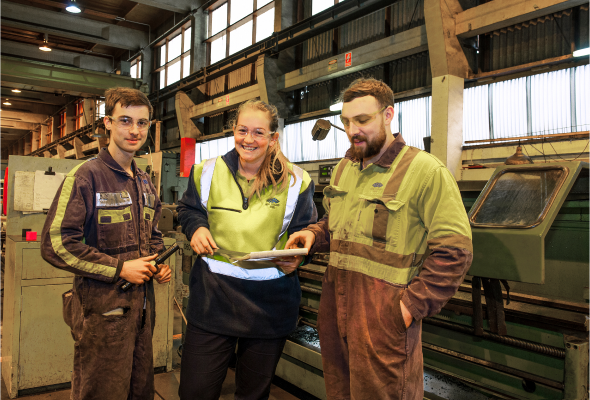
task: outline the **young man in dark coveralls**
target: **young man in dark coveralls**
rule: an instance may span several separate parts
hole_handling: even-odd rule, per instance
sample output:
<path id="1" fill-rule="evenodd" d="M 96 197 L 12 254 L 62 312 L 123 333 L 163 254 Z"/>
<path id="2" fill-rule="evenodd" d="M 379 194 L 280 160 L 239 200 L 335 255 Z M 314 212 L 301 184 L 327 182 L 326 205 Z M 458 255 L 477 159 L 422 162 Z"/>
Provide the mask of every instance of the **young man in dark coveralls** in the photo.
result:
<path id="1" fill-rule="evenodd" d="M 77 166 L 66 177 L 49 210 L 42 234 L 42 257 L 57 268 L 66 270 L 75 274 L 73 289 L 63 294 L 64 319 L 71 329 L 75 344 L 71 399 L 76 400 L 98 399 L 103 400 L 154 399 L 152 334 L 155 322 L 155 301 L 152 277 L 160 283 L 170 282 L 171 273 L 168 265 L 161 265 L 159 274 L 149 262 L 164 248 L 161 232 L 156 227 L 161 214 L 161 204 L 148 174 L 138 168 L 133 160 L 135 153 L 146 142 L 152 108 L 146 96 L 137 90 L 126 88 L 107 89 L 104 124 L 110 132 L 110 144 L 95 157 Z M 126 293 L 120 289 L 123 279 L 134 284 Z"/>

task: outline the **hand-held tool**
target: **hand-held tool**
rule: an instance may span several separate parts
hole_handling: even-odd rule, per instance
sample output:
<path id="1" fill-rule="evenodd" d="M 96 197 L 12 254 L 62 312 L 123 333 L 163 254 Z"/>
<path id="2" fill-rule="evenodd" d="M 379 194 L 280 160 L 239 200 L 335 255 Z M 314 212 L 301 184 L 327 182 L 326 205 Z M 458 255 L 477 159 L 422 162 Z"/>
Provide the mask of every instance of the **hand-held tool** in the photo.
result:
<path id="1" fill-rule="evenodd" d="M 157 266 L 164 262 L 174 253 L 179 249 L 177 242 L 167 249 L 160 253 L 158 255 L 154 260 L 150 261 L 150 264 L 154 265 L 157 269 L 156 274 L 160 273 L 160 268 Z M 121 287 L 124 292 L 128 291 L 133 285 L 132 283 L 126 281 Z"/>

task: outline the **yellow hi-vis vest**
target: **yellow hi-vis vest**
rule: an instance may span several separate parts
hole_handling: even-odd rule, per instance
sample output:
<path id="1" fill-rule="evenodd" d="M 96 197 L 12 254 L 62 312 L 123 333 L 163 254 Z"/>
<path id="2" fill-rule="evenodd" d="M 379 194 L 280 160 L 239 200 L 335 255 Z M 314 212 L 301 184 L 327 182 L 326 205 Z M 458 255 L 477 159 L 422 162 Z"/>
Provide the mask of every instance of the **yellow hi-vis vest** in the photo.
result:
<path id="1" fill-rule="evenodd" d="M 447 168 L 435 157 L 414 147 L 405 146 L 388 169 L 372 163 L 361 171 L 360 164 L 344 158 L 335 168 L 330 183 L 324 190 L 324 207 L 329 215 L 330 247 L 330 265 L 338 268 L 357 272 L 395 284 L 406 285 L 417 275 L 429 251 L 437 247 L 454 247 L 472 250 L 470 226 L 456 181 Z"/>
<path id="2" fill-rule="evenodd" d="M 218 247 L 222 249 L 247 253 L 257 251 L 265 251 L 275 249 L 283 249 L 288 237 L 287 231 L 295 210 L 305 175 L 309 176 L 300 168 L 294 165 L 290 165 L 297 178 L 290 176 L 288 190 L 273 193 L 271 186 L 261 192 L 261 199 L 254 195 L 248 205 L 244 210 L 242 194 L 230 170 L 221 157 L 217 157 L 195 166 L 194 174 L 195 186 L 198 190 L 202 205 L 208 214 L 209 229 Z M 268 280 L 283 277 L 284 273 L 276 268 L 247 269 L 236 266 L 220 255 L 203 258 L 212 272 L 247 280 Z"/>

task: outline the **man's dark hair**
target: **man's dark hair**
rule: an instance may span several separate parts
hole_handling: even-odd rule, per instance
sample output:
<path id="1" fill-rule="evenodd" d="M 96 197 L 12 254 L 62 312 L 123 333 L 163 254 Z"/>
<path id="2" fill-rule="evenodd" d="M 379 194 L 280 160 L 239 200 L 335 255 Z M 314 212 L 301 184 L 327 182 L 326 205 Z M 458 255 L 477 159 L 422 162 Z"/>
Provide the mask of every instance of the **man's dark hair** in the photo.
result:
<path id="1" fill-rule="evenodd" d="M 153 112 L 153 108 L 147 96 L 139 90 L 125 87 L 117 87 L 106 90 L 105 95 L 105 114 L 108 116 L 112 116 L 113 111 L 117 103 L 120 103 L 121 107 L 138 106 L 147 106 L 149 110 L 150 118 Z"/>
<path id="2" fill-rule="evenodd" d="M 341 94 L 339 98 L 339 102 L 347 103 L 357 98 L 368 96 L 373 96 L 378 102 L 381 107 L 394 106 L 394 95 L 392 89 L 382 81 L 372 78 L 359 78 L 352 82 Z"/>

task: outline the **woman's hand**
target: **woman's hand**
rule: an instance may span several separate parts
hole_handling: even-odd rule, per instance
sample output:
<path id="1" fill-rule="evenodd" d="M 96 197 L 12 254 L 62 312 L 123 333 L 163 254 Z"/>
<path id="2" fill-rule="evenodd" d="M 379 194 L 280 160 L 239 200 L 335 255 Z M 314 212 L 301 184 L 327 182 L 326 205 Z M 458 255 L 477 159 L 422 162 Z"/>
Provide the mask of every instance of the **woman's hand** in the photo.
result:
<path id="1" fill-rule="evenodd" d="M 218 249 L 218 247 L 213 239 L 211 234 L 209 230 L 205 227 L 201 227 L 196 230 L 191 239 L 190 243 L 193 250 L 196 254 L 201 255 L 208 254 L 213 255 L 215 249 Z"/>
<path id="2" fill-rule="evenodd" d="M 270 261 L 275 263 L 285 274 L 289 274 L 296 270 L 303 260 L 303 256 L 292 256 L 286 257 L 276 258 Z"/>

